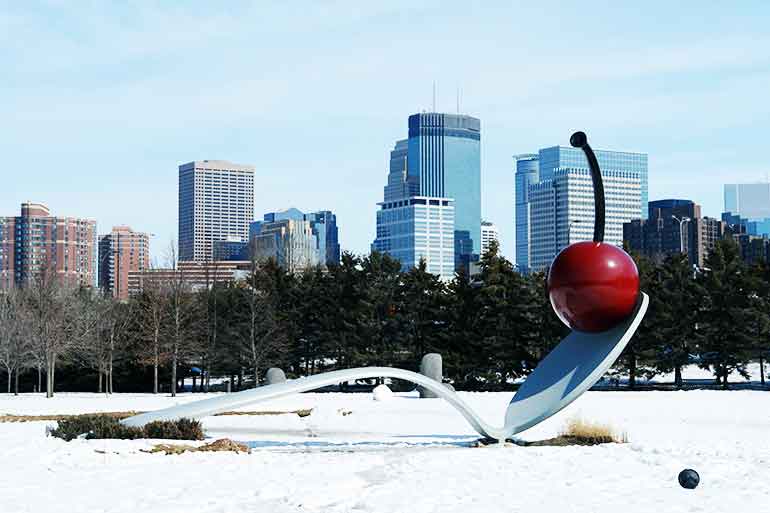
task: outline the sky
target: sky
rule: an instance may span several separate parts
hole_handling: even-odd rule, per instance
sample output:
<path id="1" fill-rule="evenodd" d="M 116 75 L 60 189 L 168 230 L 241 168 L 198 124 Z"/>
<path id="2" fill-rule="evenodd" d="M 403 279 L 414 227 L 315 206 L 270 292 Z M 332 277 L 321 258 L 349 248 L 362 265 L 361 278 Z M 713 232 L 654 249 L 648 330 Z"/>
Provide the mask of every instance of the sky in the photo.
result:
<path id="1" fill-rule="evenodd" d="M 437 89 L 437 111 L 455 112 L 460 88 L 460 111 L 482 119 L 482 216 L 499 226 L 503 255 L 514 259 L 514 155 L 567 143 L 573 130 L 585 130 L 594 148 L 648 152 L 650 199 L 689 198 L 702 205 L 704 215 L 718 217 L 723 207 L 723 183 L 765 180 L 770 170 L 768 147 L 770 109 L 770 2 L 591 2 L 346 1 L 332 2 L 44 2 L 0 0 L 0 215 L 18 215 L 19 203 L 29 200 L 46 203 L 56 215 L 96 218 L 101 234 L 122 223 L 153 234 L 152 254 L 159 259 L 177 235 L 177 166 L 193 160 L 220 159 L 256 166 L 255 216 L 293 206 L 305 211 L 331 209 L 337 214 L 342 248 L 357 253 L 367 253 L 375 233 L 375 213 L 387 176 L 389 153 L 395 141 L 406 136 L 408 115 L 432 108 L 433 83 Z"/>

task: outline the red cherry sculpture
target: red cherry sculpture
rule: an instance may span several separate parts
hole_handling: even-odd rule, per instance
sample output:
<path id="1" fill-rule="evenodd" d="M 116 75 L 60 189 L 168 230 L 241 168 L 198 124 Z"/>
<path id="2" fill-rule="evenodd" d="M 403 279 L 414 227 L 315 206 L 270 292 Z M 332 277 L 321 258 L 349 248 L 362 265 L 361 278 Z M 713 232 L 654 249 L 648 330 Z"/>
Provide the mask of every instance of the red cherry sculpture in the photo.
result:
<path id="1" fill-rule="evenodd" d="M 605 208 L 603 184 L 597 160 L 583 132 L 576 132 L 570 139 L 572 146 L 582 148 L 588 160 L 593 182 L 595 205 L 594 240 L 576 243 L 564 248 L 556 257 L 550 267 L 547 283 L 549 298 L 554 311 L 567 326 L 577 331 L 592 332 L 606 331 L 628 318 L 634 311 L 639 296 L 639 277 L 637 267 L 629 255 L 620 248 L 603 242 L 605 218 Z"/>
<path id="2" fill-rule="evenodd" d="M 547 283 L 551 305 L 558 316 L 571 329 L 588 332 L 599 332 L 608 330 L 620 323 L 633 313 L 639 295 L 639 276 L 635 263 L 625 251 L 613 245 L 588 241 L 573 244 L 562 250 L 555 259 L 550 269 Z"/>

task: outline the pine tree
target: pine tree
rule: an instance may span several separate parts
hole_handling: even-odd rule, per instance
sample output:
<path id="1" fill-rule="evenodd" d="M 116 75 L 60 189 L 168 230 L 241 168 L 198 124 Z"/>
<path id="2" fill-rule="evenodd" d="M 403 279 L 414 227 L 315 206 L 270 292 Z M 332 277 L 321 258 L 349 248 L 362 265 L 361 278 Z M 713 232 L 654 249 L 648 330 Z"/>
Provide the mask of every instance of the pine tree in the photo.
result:
<path id="1" fill-rule="evenodd" d="M 704 289 L 690 264 L 687 254 L 677 253 L 666 258 L 660 269 L 661 282 L 654 295 L 654 308 L 653 317 L 660 341 L 660 348 L 656 361 L 656 369 L 662 373 L 674 371 L 676 389 L 682 389 L 682 368 L 690 363 L 692 354 L 696 352 L 701 338 L 697 325 L 703 305 Z"/>
<path id="2" fill-rule="evenodd" d="M 733 370 L 737 371 L 743 376 L 748 377 L 745 367 L 752 355 L 752 349 L 756 335 L 756 325 L 752 300 L 752 294 L 756 295 L 756 291 L 752 290 L 753 282 L 746 266 L 741 258 L 737 244 L 731 238 L 718 241 L 706 260 L 703 282 L 706 294 L 699 324 L 703 337 L 701 366 L 712 370 L 718 382 L 724 389 L 728 388 L 728 377 Z"/>

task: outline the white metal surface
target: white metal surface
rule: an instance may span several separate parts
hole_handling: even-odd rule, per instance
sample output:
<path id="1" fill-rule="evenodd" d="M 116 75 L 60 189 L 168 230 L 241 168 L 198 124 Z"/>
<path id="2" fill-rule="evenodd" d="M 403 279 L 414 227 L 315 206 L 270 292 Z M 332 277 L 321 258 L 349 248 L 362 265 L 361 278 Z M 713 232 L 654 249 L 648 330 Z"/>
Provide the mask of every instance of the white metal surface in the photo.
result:
<path id="1" fill-rule="evenodd" d="M 479 417 L 458 395 L 437 381 L 417 373 L 401 369 L 386 367 L 357 368 L 330 372 L 208 399 L 134 416 L 122 421 L 126 426 L 141 426 L 152 421 L 185 418 L 197 419 L 264 401 L 357 379 L 384 377 L 401 379 L 421 385 L 447 401 L 460 412 L 475 430 L 485 437 L 502 440 L 527 429 L 560 411 L 596 383 L 614 362 L 633 336 L 648 308 L 649 298 L 642 292 L 636 312 L 623 324 L 602 333 L 588 333 L 573 331 L 543 360 L 522 385 L 507 408 L 503 427 L 492 426 Z"/>

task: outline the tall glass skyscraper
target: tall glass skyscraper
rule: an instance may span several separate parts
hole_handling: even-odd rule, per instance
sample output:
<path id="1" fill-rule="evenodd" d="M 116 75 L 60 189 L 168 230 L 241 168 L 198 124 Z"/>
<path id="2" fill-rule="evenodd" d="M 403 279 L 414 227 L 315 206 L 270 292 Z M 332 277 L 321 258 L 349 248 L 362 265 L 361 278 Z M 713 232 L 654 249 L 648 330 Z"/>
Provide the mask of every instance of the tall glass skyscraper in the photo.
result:
<path id="1" fill-rule="evenodd" d="M 514 156 L 516 165 L 515 178 L 515 230 L 516 264 L 520 271 L 526 273 L 530 265 L 530 218 L 529 185 L 539 181 L 538 154 L 522 154 Z"/>
<path id="2" fill-rule="evenodd" d="M 414 206 L 409 200 L 418 197 L 429 206 L 445 208 L 451 206 L 453 221 L 453 247 L 454 269 L 458 268 L 478 259 L 481 252 L 480 148 L 480 120 L 471 116 L 439 113 L 422 113 L 409 116 L 408 123 L 408 138 L 397 142 L 391 153 L 388 182 L 384 189 L 384 202 L 379 204 L 381 211 Z M 378 238 L 373 245 L 373 249 L 391 252 L 393 243 L 380 240 L 381 234 L 388 232 L 380 223 L 388 223 L 391 216 L 380 213 L 378 217 Z M 400 253 L 404 266 L 406 261 L 415 262 L 413 254 L 417 254 L 414 249 Z M 442 247 L 447 241 L 442 234 L 439 243 Z M 444 223 L 448 217 L 449 213 L 440 215 Z M 445 258 L 446 254 L 442 248 L 440 258 Z"/>
<path id="3" fill-rule="evenodd" d="M 728 184 L 724 185 L 724 198 L 725 212 L 733 214 L 749 220 L 764 220 L 770 218 L 770 183 L 750 183 L 746 184 Z"/>
<path id="4" fill-rule="evenodd" d="M 419 113 L 409 117 L 409 129 L 407 165 L 407 178 L 419 182 L 419 194 L 423 196 L 450 198 L 454 199 L 455 217 L 455 266 L 459 267 L 478 259 L 481 251 L 480 132 L 480 119 L 465 115 L 433 113 Z"/>
<path id="5" fill-rule="evenodd" d="M 557 146 L 540 150 L 536 159 L 532 155 L 522 159 L 524 163 L 520 171 L 517 158 L 517 239 L 520 231 L 527 235 L 527 247 L 521 246 L 517 240 L 517 263 L 520 267 L 537 271 L 546 269 L 559 251 L 573 242 L 592 239 L 593 232 L 594 208 L 593 190 L 588 163 L 582 151 L 575 148 Z M 623 238 L 623 224 L 633 219 L 647 219 L 647 154 L 637 153 L 596 150 L 604 181 L 606 204 L 605 242 L 622 246 Z M 537 165 L 537 175 L 533 174 L 535 161 Z M 519 218 L 520 211 L 525 213 Z"/>

